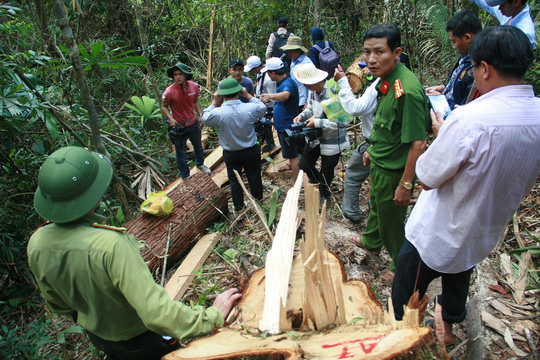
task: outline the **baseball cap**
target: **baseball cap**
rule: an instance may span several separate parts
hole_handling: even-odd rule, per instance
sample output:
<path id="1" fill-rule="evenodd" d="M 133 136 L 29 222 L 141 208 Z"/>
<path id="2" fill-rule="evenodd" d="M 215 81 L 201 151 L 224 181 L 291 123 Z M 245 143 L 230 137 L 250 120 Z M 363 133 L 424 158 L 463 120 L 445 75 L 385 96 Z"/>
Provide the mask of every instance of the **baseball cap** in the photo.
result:
<path id="1" fill-rule="evenodd" d="M 491 7 L 497 6 L 502 4 L 508 1 L 509 0 L 486 0 L 486 4 Z"/>
<path id="2" fill-rule="evenodd" d="M 231 68 L 237 65 L 239 65 L 244 66 L 244 62 L 239 58 L 234 58 L 230 61 L 229 66 L 229 68 Z"/>
<path id="3" fill-rule="evenodd" d="M 266 70 L 271 71 L 279 70 L 280 69 L 284 68 L 284 64 L 282 60 L 280 58 L 276 57 L 273 57 L 266 60 Z"/>
<path id="4" fill-rule="evenodd" d="M 286 17 L 280 17 L 278 20 L 278 25 L 281 26 L 286 26 L 288 23 L 288 18 Z"/>
<path id="5" fill-rule="evenodd" d="M 244 72 L 248 72 L 257 67 L 261 65 L 262 65 L 261 59 L 257 56 L 253 55 L 255 56 L 251 56 L 247 59 L 247 63 L 244 67 Z"/>

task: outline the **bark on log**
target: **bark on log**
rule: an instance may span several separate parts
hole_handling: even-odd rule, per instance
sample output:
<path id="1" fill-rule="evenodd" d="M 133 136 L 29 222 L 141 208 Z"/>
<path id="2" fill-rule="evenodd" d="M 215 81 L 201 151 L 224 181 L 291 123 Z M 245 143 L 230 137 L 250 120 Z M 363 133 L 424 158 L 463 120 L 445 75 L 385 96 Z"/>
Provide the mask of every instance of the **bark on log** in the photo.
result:
<path id="1" fill-rule="evenodd" d="M 129 234 L 133 234 L 138 240 L 143 241 L 146 245 L 141 254 L 152 272 L 160 268 L 163 262 L 161 258 L 165 253 L 169 224 L 172 224 L 171 239 L 168 254 L 168 261 L 170 265 L 179 261 L 182 255 L 186 253 L 199 237 L 203 235 L 208 227 L 227 210 L 227 196 L 212 180 L 208 175 L 201 173 L 192 175 L 188 179 L 167 194 L 174 204 L 174 209 L 170 216 L 165 219 L 142 213 L 126 224 Z"/>

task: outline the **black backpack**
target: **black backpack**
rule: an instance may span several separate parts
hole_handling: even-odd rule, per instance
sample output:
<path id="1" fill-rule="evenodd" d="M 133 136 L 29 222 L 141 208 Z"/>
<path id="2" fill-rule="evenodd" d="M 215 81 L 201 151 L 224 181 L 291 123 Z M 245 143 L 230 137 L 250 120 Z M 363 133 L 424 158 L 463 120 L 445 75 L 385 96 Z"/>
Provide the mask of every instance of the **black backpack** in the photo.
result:
<path id="1" fill-rule="evenodd" d="M 274 32 L 275 39 L 272 51 L 272 57 L 281 57 L 284 52 L 281 48 L 282 46 L 286 45 L 288 39 L 291 33 L 287 31 L 285 34 L 278 34 L 278 32 Z"/>

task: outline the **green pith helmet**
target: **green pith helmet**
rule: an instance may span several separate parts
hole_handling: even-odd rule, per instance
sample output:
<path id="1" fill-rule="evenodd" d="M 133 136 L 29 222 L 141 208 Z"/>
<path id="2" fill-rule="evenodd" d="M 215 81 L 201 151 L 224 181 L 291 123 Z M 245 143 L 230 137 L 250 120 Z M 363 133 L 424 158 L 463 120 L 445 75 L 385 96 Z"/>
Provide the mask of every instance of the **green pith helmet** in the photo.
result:
<path id="1" fill-rule="evenodd" d="M 42 165 L 38 177 L 38 187 L 35 194 L 34 203 L 37 213 L 46 220 L 57 223 L 68 223 L 80 219 L 90 212 L 99 202 L 108 188 L 113 174 L 113 169 L 107 158 L 103 155 L 78 147 L 71 146 L 57 150 L 46 159 Z"/>
<path id="2" fill-rule="evenodd" d="M 186 80 L 190 80 L 193 78 L 193 74 L 188 67 L 188 66 L 181 62 L 178 62 L 177 64 L 167 70 L 167 74 L 172 80 L 174 77 L 174 72 L 175 70 L 179 70 L 183 72 L 186 76 Z"/>
<path id="3" fill-rule="evenodd" d="M 218 95 L 230 95 L 235 94 L 241 91 L 242 91 L 243 87 L 239 84 L 237 80 L 233 78 L 226 78 L 220 83 L 220 87 L 218 91 Z"/>

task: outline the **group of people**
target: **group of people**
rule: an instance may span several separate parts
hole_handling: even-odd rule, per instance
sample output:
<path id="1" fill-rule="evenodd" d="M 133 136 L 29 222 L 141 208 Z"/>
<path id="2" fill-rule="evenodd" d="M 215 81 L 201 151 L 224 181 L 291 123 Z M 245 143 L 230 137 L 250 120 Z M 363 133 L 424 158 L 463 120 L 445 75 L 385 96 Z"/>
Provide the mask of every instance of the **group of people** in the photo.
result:
<path id="1" fill-rule="evenodd" d="M 371 27 L 363 37 L 364 61 L 375 80 L 358 99 L 352 92 L 344 72 L 338 64 L 332 78 L 339 86 L 339 100 L 347 114 L 361 116 L 364 141 L 353 152 L 346 171 L 343 212 L 352 222 L 360 222 L 359 189 L 366 177 L 371 176 L 369 214 L 366 231 L 352 240 L 359 246 L 378 253 L 384 245 L 392 259 L 392 300 L 396 319 L 403 317 L 403 307 L 417 289 L 423 297 L 431 280 L 442 277 L 442 293 L 434 299 L 442 308 L 445 344 L 453 342 L 452 325 L 465 319 L 470 276 L 475 266 L 492 251 L 510 218 L 534 184 L 540 172 L 540 101 L 523 79 L 532 62 L 534 41 L 516 25 L 525 23 L 522 13 L 529 10 L 525 0 L 470 0 L 482 5 L 499 5 L 503 25 L 483 30 L 477 18 L 469 11 L 458 12 L 447 24 L 448 37 L 461 57 L 444 85 L 424 89 L 412 71 L 401 63 L 401 38 L 397 26 L 384 24 Z M 34 203 L 37 213 L 49 222 L 33 232 L 28 245 L 29 266 L 51 310 L 81 324 L 96 347 L 113 359 L 157 359 L 178 347 L 178 339 L 202 335 L 221 325 L 240 294 L 233 288 L 219 295 L 211 308 L 191 307 L 170 299 L 162 287 L 156 284 L 140 255 L 137 241 L 122 230 L 102 225 L 104 219 L 95 212 L 112 179 L 113 169 L 106 157 L 75 146 L 60 149 L 47 158 L 40 169 Z M 318 68 L 299 38 L 288 32 L 286 19 L 281 18 L 279 30 L 270 36 L 265 65 L 258 57 L 230 60 L 230 77 L 222 80 L 210 106 L 203 111 L 198 100 L 198 89 L 187 66 L 179 63 L 167 71 L 174 82 L 163 94 L 162 109 L 169 122 L 170 136 L 177 147 L 178 167 L 183 178 L 189 177 L 184 148 L 187 137 L 195 147 L 197 167 L 206 172 L 198 141 L 202 124 L 218 128 L 235 209 L 244 207 L 241 187 L 233 171 L 245 171 L 253 197 L 263 199 L 260 166 L 261 151 L 254 124 L 271 110 L 283 153 L 296 177 L 301 167 L 313 182 L 319 183 L 322 201 L 329 201 L 329 188 L 340 153 L 349 146 L 345 125 L 327 117 L 321 104 L 329 95 L 329 72 Z M 298 145 L 287 133 L 296 122 L 309 129 L 320 129 L 315 138 Z M 453 108 L 446 119 L 429 108 L 429 94 L 443 94 Z M 405 217 L 416 179 L 423 189 L 405 224 Z M 278 43 L 291 60 L 290 66 L 270 46 Z M 322 30 L 313 30 L 313 42 L 324 48 Z M 436 137 L 426 151 L 426 132 L 431 127 Z M 258 76 L 256 86 L 242 73 L 251 71 Z M 321 157 L 321 170 L 315 169 L 315 162 Z"/>

